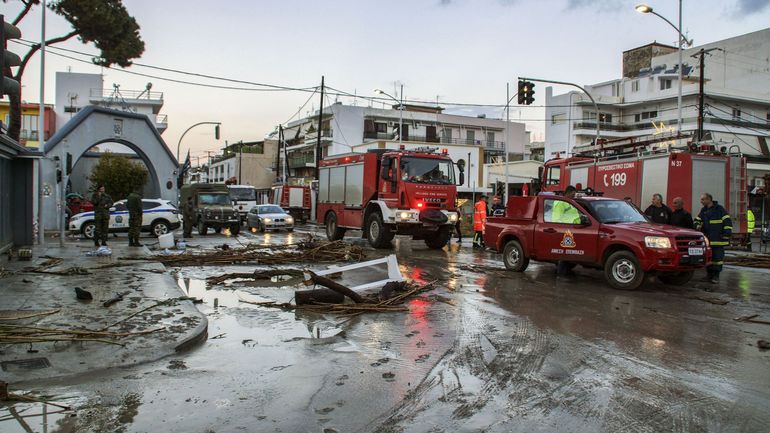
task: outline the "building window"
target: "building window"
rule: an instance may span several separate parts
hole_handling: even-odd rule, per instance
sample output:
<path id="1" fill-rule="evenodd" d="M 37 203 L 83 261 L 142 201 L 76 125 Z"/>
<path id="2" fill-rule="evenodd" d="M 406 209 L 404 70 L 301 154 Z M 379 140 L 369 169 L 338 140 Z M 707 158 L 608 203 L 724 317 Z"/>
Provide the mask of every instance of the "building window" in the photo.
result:
<path id="1" fill-rule="evenodd" d="M 600 122 L 603 123 L 611 123 L 612 121 L 612 114 L 608 113 L 600 113 Z"/>
<path id="2" fill-rule="evenodd" d="M 566 121 L 566 113 L 560 113 L 556 114 L 553 114 L 551 119 L 552 125 L 557 125 L 564 124 Z"/>
<path id="3" fill-rule="evenodd" d="M 487 143 L 491 143 L 490 144 L 494 143 L 495 139 L 495 133 L 492 131 L 487 131 L 486 133 L 486 137 Z"/>
<path id="4" fill-rule="evenodd" d="M 660 90 L 664 90 L 669 89 L 672 87 L 672 80 L 670 79 L 661 79 L 660 82 Z"/>
<path id="5" fill-rule="evenodd" d="M 467 143 L 472 144 L 475 142 L 475 131 L 473 130 L 466 130 L 466 139 Z"/>
<path id="6" fill-rule="evenodd" d="M 383 122 L 375 122 L 375 131 L 378 133 L 387 133 L 387 123 Z"/>
<path id="7" fill-rule="evenodd" d="M 451 142 L 452 136 L 452 128 L 443 128 L 442 131 L 442 140 L 447 140 L 444 142 Z"/>
<path id="8" fill-rule="evenodd" d="M 22 115 L 21 124 L 20 138 L 28 140 L 37 141 L 38 139 L 38 126 L 39 116 L 35 115 Z"/>
<path id="9" fill-rule="evenodd" d="M 631 84 L 631 88 L 632 92 L 638 92 L 639 90 L 639 80 L 633 80 Z"/>
<path id="10" fill-rule="evenodd" d="M 741 110 L 739 109 L 734 109 L 736 108 L 732 109 L 732 119 L 735 120 L 740 120 L 741 118 Z"/>
<path id="11" fill-rule="evenodd" d="M 652 119 L 657 117 L 657 111 L 655 110 L 653 111 L 648 111 L 640 113 L 635 114 L 635 122 L 639 122 L 642 120 Z"/>
<path id="12" fill-rule="evenodd" d="M 596 112 L 588 111 L 586 111 L 585 114 L 584 119 L 588 121 L 595 121 L 596 119 Z"/>

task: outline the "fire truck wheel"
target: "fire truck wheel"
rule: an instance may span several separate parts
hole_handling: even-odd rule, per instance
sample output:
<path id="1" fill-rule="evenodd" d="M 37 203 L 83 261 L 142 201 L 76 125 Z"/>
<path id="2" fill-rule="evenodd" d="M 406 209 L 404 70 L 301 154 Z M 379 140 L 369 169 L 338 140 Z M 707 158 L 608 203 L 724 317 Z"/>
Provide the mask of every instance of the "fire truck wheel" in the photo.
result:
<path id="1" fill-rule="evenodd" d="M 448 243 L 450 236 L 449 226 L 441 226 L 436 232 L 434 236 L 426 238 L 424 241 L 427 246 L 431 249 L 437 250 L 443 248 Z"/>
<path id="2" fill-rule="evenodd" d="M 624 290 L 633 290 L 637 288 L 642 284 L 644 277 L 644 273 L 635 255 L 631 251 L 621 250 L 611 254 L 605 264 L 604 270 L 607 281 L 614 288 Z"/>
<path id="3" fill-rule="evenodd" d="M 208 231 L 208 227 L 205 224 L 202 219 L 199 219 L 197 225 L 197 230 L 200 235 L 206 235 Z"/>
<path id="4" fill-rule="evenodd" d="M 329 241 L 334 241 L 339 240 L 343 238 L 345 233 L 345 229 L 339 228 L 337 224 L 337 218 L 335 212 L 329 212 L 326 216 L 325 220 L 326 230 L 326 234 Z"/>
<path id="5" fill-rule="evenodd" d="M 387 248 L 391 246 L 391 242 L 393 235 L 388 228 L 384 225 L 382 217 L 378 212 L 372 212 L 367 219 L 367 237 L 370 244 L 375 248 Z"/>
<path id="6" fill-rule="evenodd" d="M 507 242 L 503 251 L 503 262 L 507 269 L 516 272 L 523 272 L 527 267 L 529 263 L 529 257 L 526 256 L 519 241 L 515 240 Z"/>
<path id="7" fill-rule="evenodd" d="M 681 286 L 689 282 L 692 278 L 694 274 L 694 271 L 682 271 L 680 272 L 674 272 L 659 274 L 658 279 L 663 283 L 669 285 Z"/>

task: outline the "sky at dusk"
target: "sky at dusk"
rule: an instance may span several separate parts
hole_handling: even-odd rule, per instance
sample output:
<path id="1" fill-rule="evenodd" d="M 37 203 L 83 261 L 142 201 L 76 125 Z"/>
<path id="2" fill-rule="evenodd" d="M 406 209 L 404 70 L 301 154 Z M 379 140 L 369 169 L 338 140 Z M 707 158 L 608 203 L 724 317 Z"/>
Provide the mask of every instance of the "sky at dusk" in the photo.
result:
<path id="1" fill-rule="evenodd" d="M 450 105 L 456 103 L 505 105 L 507 81 L 514 94 L 517 77 L 524 76 L 589 84 L 620 78 L 622 52 L 654 41 L 675 45 L 677 32 L 657 16 L 635 12 L 636 0 L 388 0 L 275 1 L 123 0 L 127 10 L 137 19 L 147 49 L 137 63 L 239 80 L 298 88 L 318 87 L 322 74 L 328 86 L 354 95 L 375 96 L 373 89 L 380 88 L 392 94 L 395 87 L 403 83 L 405 99 L 437 102 L 451 113 L 503 117 L 502 108 Z M 125 90 L 141 90 L 151 81 L 154 91 L 163 92 L 169 127 L 162 136 L 173 150 L 182 132 L 195 122 L 222 121 L 222 140 L 215 142 L 212 128 L 198 127 L 185 136 L 181 151 L 191 147 L 193 156 L 204 156 L 206 150 L 216 150 L 228 142 L 261 140 L 279 124 L 291 119 L 311 95 L 300 91 L 259 91 L 260 87 L 162 71 L 136 65 L 126 70 L 154 77 L 132 75 L 119 69 L 103 69 L 88 63 L 88 56 L 51 49 L 46 57 L 46 103 L 54 103 L 55 72 L 105 73 L 105 88 L 117 83 Z M 684 0 L 683 30 L 696 46 L 770 27 L 770 0 Z M 544 84 L 537 85 L 534 105 L 527 107 L 512 106 L 511 120 L 521 119 L 536 139 L 543 140 Z M 27 102 L 38 102 L 40 68 L 37 54 L 24 71 L 22 97 Z M 37 41 L 40 37 L 40 7 L 20 23 L 24 39 Z M 655 0 L 648 2 L 657 12 L 677 24 L 678 1 Z M 51 12 L 47 13 L 47 39 L 70 31 L 66 20 Z M 96 48 L 73 39 L 57 46 L 90 54 L 98 53 Z M 23 5 L 17 0 L 0 3 L 7 20 L 13 19 Z M 162 78 L 212 85 L 231 86 L 250 90 L 217 89 L 167 81 Z M 320 105 L 317 93 L 301 111 L 303 116 Z M 353 103 L 351 98 L 331 95 L 326 102 Z M 23 55 L 26 48 L 10 42 L 9 49 Z M 82 61 L 55 56 L 56 51 Z M 358 100 L 357 105 L 369 105 L 368 101 Z M 555 94 L 568 89 L 557 88 Z"/>

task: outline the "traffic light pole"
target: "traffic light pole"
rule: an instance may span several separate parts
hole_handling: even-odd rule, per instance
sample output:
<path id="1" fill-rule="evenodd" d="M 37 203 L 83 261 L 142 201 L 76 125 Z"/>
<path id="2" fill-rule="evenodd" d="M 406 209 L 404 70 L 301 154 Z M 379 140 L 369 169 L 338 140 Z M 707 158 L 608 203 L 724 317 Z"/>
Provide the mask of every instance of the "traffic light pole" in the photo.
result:
<path id="1" fill-rule="evenodd" d="M 601 118 L 598 106 L 596 102 L 592 96 L 582 87 L 574 83 L 532 78 L 519 77 L 518 80 L 532 81 L 555 84 L 566 85 L 575 87 L 579 89 L 587 95 L 590 99 L 593 104 L 596 111 L 596 136 L 595 143 L 597 145 L 600 138 L 600 120 Z"/>

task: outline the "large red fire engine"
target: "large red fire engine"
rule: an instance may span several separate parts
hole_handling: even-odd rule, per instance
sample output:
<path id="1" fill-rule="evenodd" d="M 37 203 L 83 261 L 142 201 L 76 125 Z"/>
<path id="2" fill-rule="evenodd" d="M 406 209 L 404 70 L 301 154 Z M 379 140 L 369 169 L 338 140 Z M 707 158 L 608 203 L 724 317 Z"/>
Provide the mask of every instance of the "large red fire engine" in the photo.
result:
<path id="1" fill-rule="evenodd" d="M 701 208 L 699 200 L 702 193 L 711 193 L 714 199 L 724 206 L 733 218 L 733 233 L 735 237 L 744 236 L 747 231 L 747 173 L 746 158 L 739 153 L 732 153 L 725 149 L 717 149 L 706 142 L 698 146 L 692 143 L 680 147 L 659 145 L 673 138 L 664 136 L 644 140 L 622 139 L 591 146 L 572 157 L 551 159 L 544 164 L 541 190 L 555 192 L 564 191 L 569 184 L 579 189 L 591 189 L 607 197 L 620 198 L 630 197 L 635 204 L 644 209 L 654 193 L 662 194 L 668 204 L 677 196 L 684 200 L 686 209 L 696 216 Z"/>
<path id="2" fill-rule="evenodd" d="M 310 212 L 312 207 L 311 192 L 310 186 L 303 185 L 275 184 L 272 187 L 270 204 L 278 205 L 294 217 L 295 221 L 299 221 L 303 223 L 310 219 Z"/>
<path id="3" fill-rule="evenodd" d="M 325 158 L 320 164 L 317 221 L 325 225 L 328 239 L 333 240 L 341 239 L 347 229 L 361 229 L 371 245 L 377 248 L 388 247 L 395 234 L 411 235 L 415 240 L 424 240 L 428 248 L 440 249 L 448 242 L 451 227 L 459 218 L 455 207 L 456 191 L 454 163 L 444 150 L 437 154 L 436 149 L 424 148 L 406 151 L 403 147 L 399 150 L 374 149 L 364 153 L 352 153 Z M 464 167 L 458 165 L 460 184 L 464 183 Z"/>

